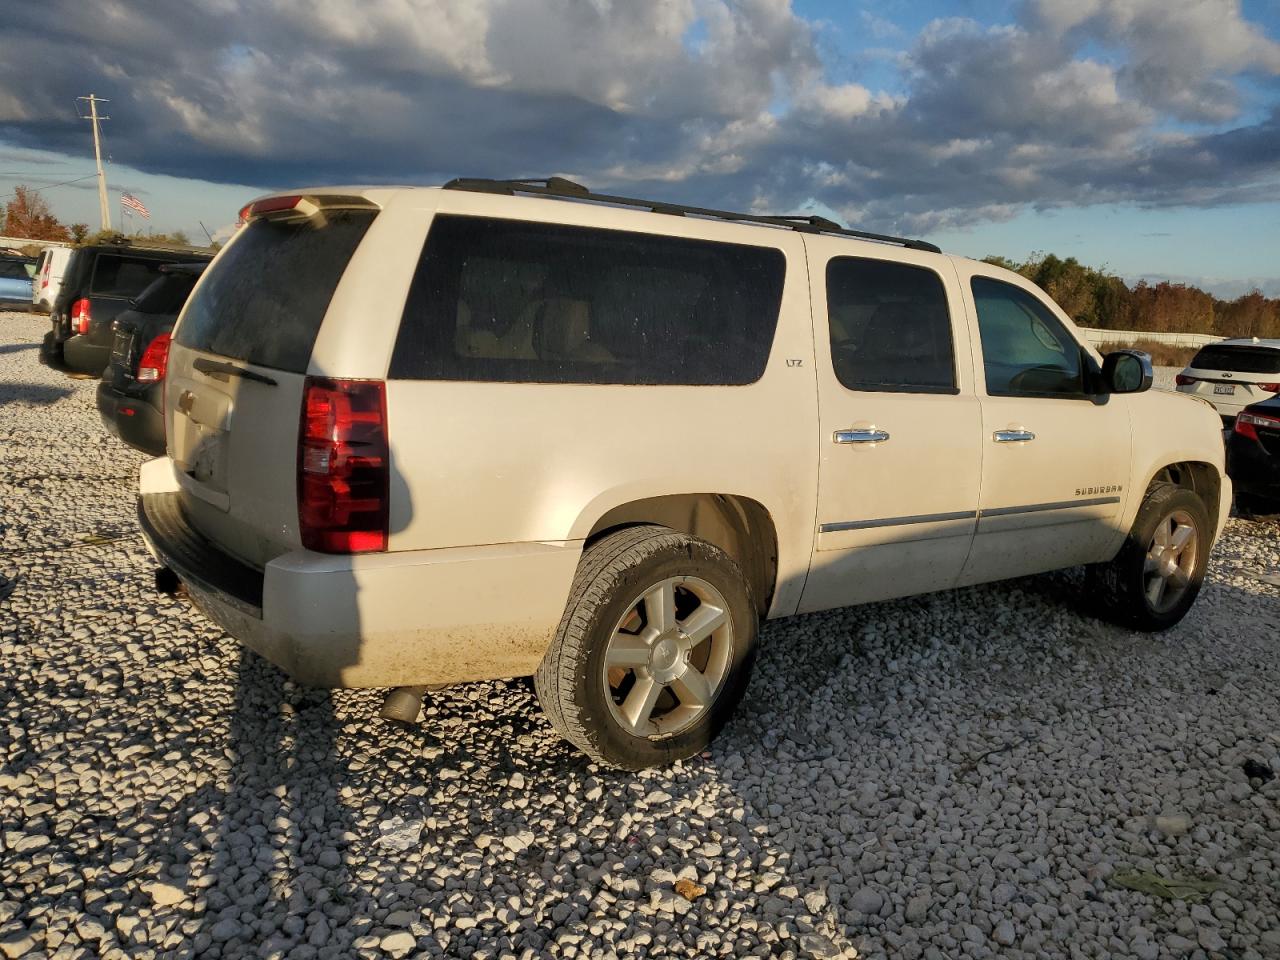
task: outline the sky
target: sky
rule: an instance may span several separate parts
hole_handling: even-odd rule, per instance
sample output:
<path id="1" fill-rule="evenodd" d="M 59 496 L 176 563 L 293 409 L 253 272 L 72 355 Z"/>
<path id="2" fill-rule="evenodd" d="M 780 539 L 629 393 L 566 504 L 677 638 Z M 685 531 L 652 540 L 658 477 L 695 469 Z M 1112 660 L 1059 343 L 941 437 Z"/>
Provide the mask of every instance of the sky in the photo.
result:
<path id="1" fill-rule="evenodd" d="M 880 0 L 247 0 L 101 0 L 92 4 L 57 0 L 8 8 L 0 38 L 0 200 L 22 182 L 40 190 L 61 220 L 99 226 L 90 124 L 77 116 L 77 96 L 108 97 L 104 152 L 116 226 L 122 189 L 143 199 L 154 219 L 130 225 L 224 238 L 244 201 L 269 190 L 332 183 L 438 183 L 452 176 L 570 176 L 598 190 L 756 212 L 820 212 L 863 229 L 925 237 L 956 253 L 1022 259 L 1038 251 L 1072 256 L 1127 278 L 1196 283 L 1229 298 L 1255 287 L 1280 297 L 1280 0 Z"/>

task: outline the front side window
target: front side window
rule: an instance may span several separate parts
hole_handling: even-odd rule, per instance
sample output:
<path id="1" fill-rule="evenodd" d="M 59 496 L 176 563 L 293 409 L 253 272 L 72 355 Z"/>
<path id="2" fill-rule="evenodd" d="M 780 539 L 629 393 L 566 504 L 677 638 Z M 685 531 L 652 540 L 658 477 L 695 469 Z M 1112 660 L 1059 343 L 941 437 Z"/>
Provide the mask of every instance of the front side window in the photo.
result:
<path id="1" fill-rule="evenodd" d="M 764 373 L 777 324 L 786 257 L 778 249 L 601 229 L 441 214 L 433 222 L 410 291 L 389 373 L 396 379 L 655 385 L 741 385 L 757 381 Z"/>
<path id="2" fill-rule="evenodd" d="M 956 392 L 953 339 L 944 286 L 939 276 L 930 269 L 889 261 L 840 256 L 829 261 L 826 272 L 829 327 L 833 367 L 839 382 L 850 390 L 894 392 Z"/>
<path id="3" fill-rule="evenodd" d="M 1083 350 L 1053 314 L 1039 299 L 1020 287 L 986 277 L 973 277 L 971 286 L 976 305 L 985 371 L 987 394 L 994 396 L 1024 395 L 1039 396 L 1068 395 L 1079 396 L 1085 393 Z"/>

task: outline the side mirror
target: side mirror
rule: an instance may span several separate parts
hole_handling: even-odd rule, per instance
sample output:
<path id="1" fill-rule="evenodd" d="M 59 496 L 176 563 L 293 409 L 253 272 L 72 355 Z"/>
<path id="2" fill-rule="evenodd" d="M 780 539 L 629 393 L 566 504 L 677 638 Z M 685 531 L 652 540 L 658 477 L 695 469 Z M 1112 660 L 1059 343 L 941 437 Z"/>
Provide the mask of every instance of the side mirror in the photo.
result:
<path id="1" fill-rule="evenodd" d="M 1151 355 L 1137 350 L 1124 349 L 1108 353 L 1104 358 L 1102 369 L 1102 380 L 1109 392 L 1119 394 L 1144 392 L 1152 386 L 1154 376 Z"/>

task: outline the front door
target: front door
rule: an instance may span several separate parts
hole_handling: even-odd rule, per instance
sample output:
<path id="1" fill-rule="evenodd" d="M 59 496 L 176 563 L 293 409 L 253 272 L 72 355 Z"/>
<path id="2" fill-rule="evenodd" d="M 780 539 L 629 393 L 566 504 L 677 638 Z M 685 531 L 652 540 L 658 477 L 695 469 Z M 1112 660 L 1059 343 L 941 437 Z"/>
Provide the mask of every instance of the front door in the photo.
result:
<path id="1" fill-rule="evenodd" d="M 981 412 L 967 350 L 956 352 L 955 343 L 968 344 L 963 305 L 953 267 L 946 258 L 916 251 L 892 250 L 893 259 L 847 255 L 849 243 L 809 236 L 821 431 L 816 546 L 799 610 L 806 612 L 947 588 L 955 584 L 971 544 L 978 500 Z"/>
<path id="2" fill-rule="evenodd" d="M 973 272 L 963 276 L 981 347 L 980 390 L 982 394 L 982 485 L 977 532 L 960 583 L 973 584 L 1104 560 L 1114 552 L 1122 535 L 1118 525 L 1124 504 L 1130 455 L 1130 423 L 1126 397 L 1098 393 L 1089 372 L 1091 356 L 1034 288 Z"/>

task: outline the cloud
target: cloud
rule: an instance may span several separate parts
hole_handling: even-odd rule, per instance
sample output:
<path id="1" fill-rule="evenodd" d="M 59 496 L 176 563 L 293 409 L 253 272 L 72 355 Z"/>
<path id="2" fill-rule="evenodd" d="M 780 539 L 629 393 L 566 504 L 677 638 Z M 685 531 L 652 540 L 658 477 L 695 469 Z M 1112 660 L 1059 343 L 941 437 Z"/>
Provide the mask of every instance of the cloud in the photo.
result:
<path id="1" fill-rule="evenodd" d="M 1035 0 L 1027 8 L 1027 22 L 1043 27 L 1048 34 L 1096 41 L 1124 51 L 1127 62 L 1121 72 L 1122 84 L 1145 104 L 1188 121 L 1219 122 L 1232 119 L 1240 108 L 1240 96 L 1231 78 L 1247 70 L 1280 75 L 1280 45 L 1244 19 L 1237 0 Z"/>
<path id="2" fill-rule="evenodd" d="M 112 99 L 107 145 L 116 161 L 150 172 L 272 187 L 321 182 L 437 182 L 448 176 L 574 175 L 600 188 L 715 206 L 793 210 L 814 202 L 873 229 L 914 232 L 1010 217 L 1026 208 L 1110 202 L 1209 205 L 1280 198 L 1280 123 L 1276 110 L 1246 123 L 1242 78 L 1280 73 L 1280 49 L 1229 0 L 1027 0 L 1014 23 L 991 26 L 960 18 L 935 20 L 913 38 L 898 36 L 900 82 L 887 92 L 850 78 L 834 81 L 824 68 L 819 27 L 798 16 L 787 0 L 346 0 L 209 0 L 195 5 L 156 0 L 88 5 L 59 1 L 9 12 L 0 42 L 0 138 L 13 146 L 83 154 L 88 126 L 72 112 L 76 97 L 92 91 Z M 862 17 L 861 31 L 884 36 L 887 28 Z"/>

